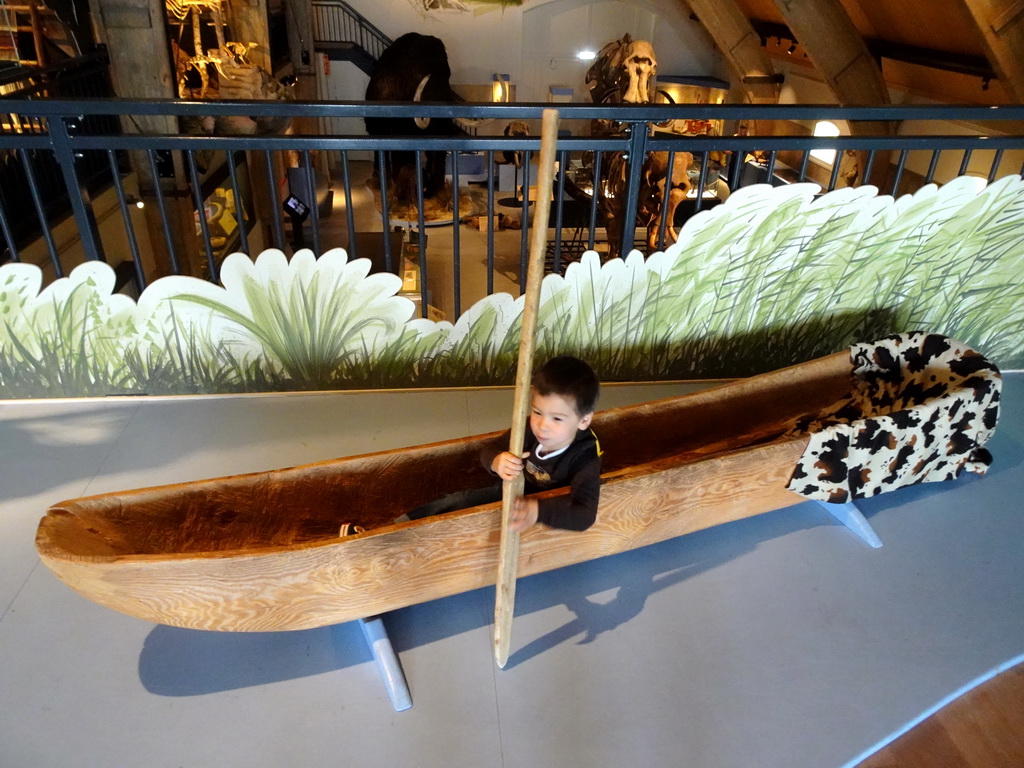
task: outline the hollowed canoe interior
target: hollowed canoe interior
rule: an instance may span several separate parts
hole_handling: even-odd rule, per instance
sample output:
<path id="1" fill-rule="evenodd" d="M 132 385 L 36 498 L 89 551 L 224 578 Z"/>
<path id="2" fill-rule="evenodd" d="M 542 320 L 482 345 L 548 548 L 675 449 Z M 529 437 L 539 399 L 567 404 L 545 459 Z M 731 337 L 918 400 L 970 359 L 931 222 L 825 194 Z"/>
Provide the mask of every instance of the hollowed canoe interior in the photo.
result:
<path id="1" fill-rule="evenodd" d="M 483 487 L 496 481 L 478 462 L 479 449 L 496 434 L 286 469 L 70 500 L 52 507 L 41 523 L 36 541 L 41 553 L 66 558 L 213 552 L 266 548 L 337 538 L 340 524 L 350 521 L 369 530 L 391 525 L 395 518 L 422 503 L 461 488 Z M 839 354 L 807 364 L 677 398 L 597 413 L 593 424 L 604 452 L 603 470 L 606 475 L 672 457 L 721 452 L 778 438 L 800 416 L 820 411 L 850 393 L 849 355 Z"/>

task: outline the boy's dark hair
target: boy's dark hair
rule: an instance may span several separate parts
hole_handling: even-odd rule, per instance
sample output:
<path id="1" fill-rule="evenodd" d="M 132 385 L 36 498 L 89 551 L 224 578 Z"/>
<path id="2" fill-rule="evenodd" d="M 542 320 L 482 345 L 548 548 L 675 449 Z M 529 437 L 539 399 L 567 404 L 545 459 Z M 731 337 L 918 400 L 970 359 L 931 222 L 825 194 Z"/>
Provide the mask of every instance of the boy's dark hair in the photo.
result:
<path id="1" fill-rule="evenodd" d="M 600 386 L 598 378 L 593 369 L 585 362 L 575 357 L 565 355 L 552 358 L 533 374 L 531 384 L 542 396 L 555 394 L 567 399 L 572 398 L 577 415 L 583 416 L 594 411 L 598 398 Z"/>

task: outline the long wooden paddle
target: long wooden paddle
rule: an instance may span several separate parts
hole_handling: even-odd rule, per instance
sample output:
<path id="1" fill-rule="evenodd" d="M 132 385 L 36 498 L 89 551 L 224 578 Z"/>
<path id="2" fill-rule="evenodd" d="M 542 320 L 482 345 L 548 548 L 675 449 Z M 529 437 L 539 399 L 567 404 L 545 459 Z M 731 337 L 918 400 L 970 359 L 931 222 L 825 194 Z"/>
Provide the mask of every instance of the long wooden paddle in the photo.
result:
<path id="1" fill-rule="evenodd" d="M 533 226 L 525 289 L 509 451 L 517 456 L 522 456 L 525 431 L 531 399 L 530 392 L 538 311 L 546 245 L 551 193 L 553 182 L 559 115 L 556 109 L 544 109 L 542 115 L 541 146 L 538 166 L 537 197 L 533 214 Z M 493 638 L 495 660 L 500 668 L 504 668 L 509 655 L 511 628 L 514 607 L 520 537 L 518 532 L 508 530 L 513 501 L 523 495 L 524 479 L 521 474 L 513 480 L 503 482 L 503 499 Z"/>

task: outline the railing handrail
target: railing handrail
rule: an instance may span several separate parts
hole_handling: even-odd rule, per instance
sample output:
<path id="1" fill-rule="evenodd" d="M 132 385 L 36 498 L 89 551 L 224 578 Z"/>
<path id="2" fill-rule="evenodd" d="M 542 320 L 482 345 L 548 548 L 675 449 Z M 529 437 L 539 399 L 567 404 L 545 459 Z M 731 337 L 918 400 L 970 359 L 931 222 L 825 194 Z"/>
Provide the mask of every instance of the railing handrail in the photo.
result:
<path id="1" fill-rule="evenodd" d="M 108 115 L 214 116 L 246 115 L 257 116 L 350 117 L 485 117 L 501 120 L 540 118 L 542 111 L 551 104 L 521 102 L 514 104 L 477 103 L 328 101 L 314 102 L 243 100 L 230 101 L 153 99 L 84 99 L 5 100 L 5 111 L 27 115 L 54 117 L 86 113 Z M 914 120 L 947 120 L 983 122 L 1024 121 L 1024 105 L 1012 104 L 993 106 L 959 105 L 844 106 L 822 104 L 810 105 L 664 104 L 650 105 L 564 103 L 558 105 L 561 118 L 569 120 L 608 119 L 611 113 L 616 121 L 657 123 L 670 119 L 721 119 L 725 120 L 762 119 L 816 120 L 829 119 L 878 122 Z M 1017 132 L 1024 133 L 1022 126 L 1014 126 Z"/>
<path id="2" fill-rule="evenodd" d="M 310 151 L 339 153 L 346 198 L 350 197 L 347 151 L 376 152 L 376 176 L 386 181 L 396 172 L 385 164 L 385 154 L 392 151 L 429 154 L 485 152 L 489 169 L 500 152 L 535 152 L 541 144 L 537 136 L 501 136 L 507 119 L 538 119 L 549 104 L 431 103 L 134 100 L 89 98 L 32 100 L 22 98 L 5 100 L 0 110 L 12 116 L 11 124 L 28 119 L 42 126 L 39 131 L 0 133 L 0 149 L 14 149 L 27 173 L 37 162 L 61 176 L 81 237 L 81 249 L 87 259 L 105 259 L 89 196 L 83 193 L 78 160 L 99 157 L 118 181 L 117 157 L 125 151 L 142 150 L 155 179 L 158 156 L 180 151 L 187 170 L 176 180 L 188 184 L 197 211 L 205 210 L 195 160 L 202 150 L 226 150 L 229 159 L 240 149 L 263 153 L 246 161 L 266 164 L 268 179 L 274 177 L 270 152 L 291 150 L 306 158 L 307 189 L 314 189 Z M 691 152 L 700 161 L 690 168 L 700 176 L 691 187 L 704 191 L 706 181 L 727 181 L 727 190 L 774 179 L 777 166 L 794 178 L 779 181 L 806 180 L 811 149 L 866 150 L 865 156 L 848 163 L 842 179 L 868 180 L 875 165 L 883 169 L 884 184 L 896 195 L 912 149 L 933 151 L 927 172 L 918 157 L 912 158 L 916 173 L 926 185 L 934 180 L 941 150 L 961 150 L 959 176 L 967 172 L 974 152 L 976 165 L 986 162 L 989 182 L 1007 171 L 1020 176 L 1020 154 L 1024 149 L 1024 104 L 989 107 L 947 105 L 879 106 L 687 104 L 641 105 L 559 104 L 564 128 L 575 119 L 580 133 L 559 138 L 558 149 L 563 167 L 573 167 L 568 153 L 586 153 L 594 162 L 576 179 L 609 178 L 627 164 L 625 183 L 606 198 L 622 200 L 622 214 L 607 219 L 620 224 L 621 233 L 604 234 L 621 254 L 634 244 L 643 163 L 652 151 Z M 175 121 L 136 121 L 166 126 L 151 132 L 115 135 L 93 121 L 98 117 L 134 117 L 228 116 L 348 118 L 476 117 L 493 119 L 485 135 L 417 136 L 411 122 L 390 136 L 319 134 L 270 133 L 237 135 L 188 134 L 174 127 Z M 899 136 L 882 126 L 868 135 L 814 137 L 805 127 L 794 125 L 787 135 L 689 135 L 647 131 L 649 124 L 685 119 L 738 120 L 787 119 L 791 121 L 831 119 L 877 123 L 910 121 Z M 501 181 L 498 171 L 487 171 L 487 209 L 494 210 L 495 182 L 530 188 L 528 176 Z M 596 119 L 623 123 L 623 132 L 614 136 L 590 136 L 588 120 Z M 605 193 L 589 195 L 589 247 L 594 247 L 599 198 Z M 958 134 L 928 124 L 937 121 L 974 121 L 978 126 Z M 201 234 L 210 279 L 217 279 L 217 267 L 208 231 Z M 0 229 L 14 259 L 18 253 L 7 216 L 0 205 Z M 318 213 L 315 205 L 310 216 L 314 252 L 320 250 Z M 276 246 L 284 248 L 280 214 L 270 214 Z M 833 162 L 830 180 L 819 184 L 822 189 L 835 189 L 841 163 Z M 385 196 L 378 209 L 384 222 L 403 219 L 392 215 Z M 748 168 L 747 152 L 768 156 L 757 169 Z M 61 276 L 60 257 L 52 243 L 47 245 L 56 274 Z M 48 219 L 37 193 L 31 202 L 42 224 Z M 776 157 L 786 150 L 804 150 L 802 161 Z M 270 213 L 282 207 L 275 187 L 270 186 Z M 421 254 L 425 252 L 424 221 L 417 226 Z M 423 186 L 417 178 L 418 210 L 422 217 Z M 133 254 L 142 288 L 145 284 L 138 254 Z M 694 214 L 703 209 L 703 197 L 698 194 L 693 203 Z M 940 171 L 940 179 L 953 178 L 946 161 Z M 349 243 L 355 242 L 355 223 L 348 221 Z M 560 264 L 560 239 L 556 237 L 554 264 Z M 123 193 L 118 191 L 123 219 L 128 217 Z M 392 263 L 387 238 L 383 245 L 389 270 Z M 493 238 L 493 223 L 488 216 L 488 238 Z M 458 250 L 458 230 L 453 228 L 454 249 Z M 725 160 L 710 158 L 713 152 L 722 152 Z M 527 229 L 521 228 L 525 255 Z M 453 209 L 453 222 L 464 214 Z M 562 232 L 562 223 L 556 219 L 555 231 Z M 30 158 L 28 150 L 45 150 Z M 154 194 L 166 185 L 152 185 Z M 164 226 L 168 227 L 167 213 L 162 211 Z M 819 178 L 822 170 L 809 166 Z M 521 222 L 528 214 L 524 202 Z M 557 199 L 566 200 L 560 187 Z M 528 156 L 521 167 L 530 168 Z"/>

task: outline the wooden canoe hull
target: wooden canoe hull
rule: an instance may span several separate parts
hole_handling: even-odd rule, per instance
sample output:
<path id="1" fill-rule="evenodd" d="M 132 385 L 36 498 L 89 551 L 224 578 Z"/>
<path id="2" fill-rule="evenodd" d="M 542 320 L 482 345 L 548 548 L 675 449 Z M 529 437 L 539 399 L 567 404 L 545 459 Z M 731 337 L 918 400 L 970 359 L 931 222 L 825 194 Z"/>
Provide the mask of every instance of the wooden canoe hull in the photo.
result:
<path id="1" fill-rule="evenodd" d="M 200 556 L 170 561 L 148 561 L 145 555 L 131 562 L 90 563 L 42 557 L 47 566 L 79 593 L 107 607 L 148 621 L 190 628 L 227 631 L 263 631 L 301 629 L 343 622 L 495 584 L 501 505 L 492 505 L 442 516 L 428 524 L 404 524 L 338 541 L 246 554 Z M 610 479 L 603 487 L 599 521 L 588 531 L 577 533 L 536 526 L 521 536 L 519 574 L 526 576 L 655 543 L 715 525 L 756 515 L 804 500 L 784 488 L 807 440 L 801 439 L 747 449 L 637 476 Z"/>
<path id="2" fill-rule="evenodd" d="M 36 546 L 44 563 L 72 588 L 97 603 L 141 619 L 176 626 L 219 631 L 262 631 L 303 629 L 348 621 L 494 584 L 497 571 L 500 503 L 408 523 L 383 525 L 360 535 L 241 550 L 174 553 L 132 553 L 119 550 L 116 535 L 81 521 L 75 507 L 106 505 L 110 516 L 133 520 L 132 504 L 155 495 L 165 497 L 206 486 L 212 495 L 224 478 L 190 484 L 107 495 L 57 504 L 40 523 Z M 804 500 L 785 487 L 807 441 L 807 437 L 764 439 L 778 428 L 778 421 L 753 412 L 749 435 L 731 434 L 705 445 L 634 466 L 618 467 L 605 474 L 597 523 L 584 533 L 537 526 L 522 534 L 518 573 L 525 576 L 637 548 L 709 527 L 778 509 Z M 713 419 L 722 402 L 756 409 L 766 403 L 800 413 L 829 404 L 842 390 L 849 371 L 848 356 L 840 354 L 799 366 L 661 402 L 603 412 L 599 434 L 628 433 L 641 420 L 678 406 Z M 307 473 L 350 464 L 388 467 L 410 452 L 443 452 L 460 440 L 309 466 Z M 267 472 L 240 478 L 255 484 L 266 483 Z M 78 539 L 96 533 L 96 542 L 79 544 Z M 744 447 L 745 436 L 757 443 Z"/>

